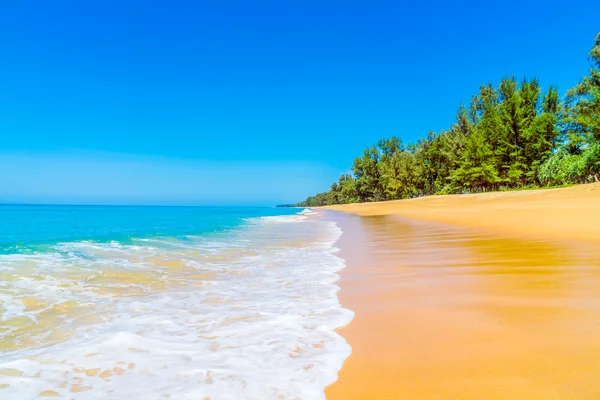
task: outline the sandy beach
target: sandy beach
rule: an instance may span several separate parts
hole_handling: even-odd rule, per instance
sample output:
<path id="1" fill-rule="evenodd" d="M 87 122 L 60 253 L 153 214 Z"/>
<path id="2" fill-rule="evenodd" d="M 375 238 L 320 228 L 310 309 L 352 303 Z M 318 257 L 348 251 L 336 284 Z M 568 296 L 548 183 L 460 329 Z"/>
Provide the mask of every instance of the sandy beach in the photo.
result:
<path id="1" fill-rule="evenodd" d="M 596 242 L 600 241 L 600 183 L 555 189 L 503 192 L 493 192 L 480 194 L 431 196 L 406 200 L 333 206 L 326 208 L 364 216 L 383 215 L 395 215 L 422 220 L 475 228 L 480 228 L 507 233 L 515 236 L 532 238 L 547 237 L 561 239 L 572 239 Z"/>
<path id="2" fill-rule="evenodd" d="M 474 195 L 440 196 L 390 202 L 329 207 L 327 217 L 335 220 L 344 232 L 338 244 L 348 267 L 341 273 L 339 298 L 343 306 L 356 312 L 354 320 L 339 331 L 352 346 L 353 353 L 346 361 L 337 381 L 325 390 L 329 399 L 600 399 L 600 245 L 600 185 L 592 184 L 560 189 Z"/>

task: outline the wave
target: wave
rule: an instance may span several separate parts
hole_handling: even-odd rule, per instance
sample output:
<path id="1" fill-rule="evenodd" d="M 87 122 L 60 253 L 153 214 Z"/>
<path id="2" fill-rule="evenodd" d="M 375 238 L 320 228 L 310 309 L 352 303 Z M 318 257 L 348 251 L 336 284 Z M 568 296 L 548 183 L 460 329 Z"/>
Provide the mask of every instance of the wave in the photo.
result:
<path id="1" fill-rule="evenodd" d="M 335 329 L 350 322 L 354 313 L 341 307 L 337 297 L 337 272 L 345 266 L 334 245 L 342 232 L 334 222 L 311 218 L 305 213 L 293 215 L 250 218 L 240 228 L 211 235 L 137 240 L 133 244 L 82 242 L 60 243 L 45 253 L 0 255 L 0 352 L 0 391 L 3 399 L 33 398 L 42 393 L 89 399 L 119 398 L 236 399 L 324 399 L 324 387 L 336 381 L 338 372 L 351 349 Z"/>

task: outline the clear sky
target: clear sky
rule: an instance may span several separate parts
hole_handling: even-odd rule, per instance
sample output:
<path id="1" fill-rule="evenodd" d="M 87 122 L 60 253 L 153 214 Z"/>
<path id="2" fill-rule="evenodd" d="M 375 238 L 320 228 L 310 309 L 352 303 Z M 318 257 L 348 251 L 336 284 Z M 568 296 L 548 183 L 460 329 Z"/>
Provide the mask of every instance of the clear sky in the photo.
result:
<path id="1" fill-rule="evenodd" d="M 165 1 L 139 0 L 10 1 L 0 4 L 0 202 L 170 204 L 273 204 L 300 200 L 314 192 L 326 190 L 339 174 L 348 170 L 353 158 L 381 137 L 398 135 L 407 143 L 450 126 L 460 102 L 468 102 L 480 84 L 512 74 L 519 78 L 537 76 L 544 87 L 554 83 L 562 93 L 588 72 L 587 54 L 599 29 L 600 1 L 515 1 L 487 2 L 274 0 L 270 1 Z"/>

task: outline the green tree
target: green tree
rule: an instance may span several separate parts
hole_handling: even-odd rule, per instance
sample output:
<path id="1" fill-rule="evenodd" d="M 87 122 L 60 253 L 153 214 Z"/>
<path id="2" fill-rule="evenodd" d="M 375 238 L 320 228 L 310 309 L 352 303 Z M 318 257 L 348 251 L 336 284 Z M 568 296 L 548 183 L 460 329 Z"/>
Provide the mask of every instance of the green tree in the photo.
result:
<path id="1" fill-rule="evenodd" d="M 418 191 L 418 186 L 420 175 L 419 166 L 413 153 L 406 151 L 399 151 L 391 154 L 384 162 L 380 162 L 379 168 L 381 183 L 387 199 L 397 199 L 413 197 Z"/>
<path id="2" fill-rule="evenodd" d="M 360 201 L 357 191 L 356 186 L 356 182 L 354 178 L 351 174 L 343 174 L 339 179 L 338 185 L 340 189 L 340 198 L 343 203 L 355 203 Z"/>
<path id="3" fill-rule="evenodd" d="M 484 191 L 495 186 L 501 180 L 494 165 L 494 153 L 486 139 L 484 131 L 477 130 L 465 139 L 465 146 L 461 162 L 459 168 L 452 173 L 452 179 L 457 186 L 469 189 L 471 192 L 480 190 Z"/>
<path id="4" fill-rule="evenodd" d="M 506 133 L 499 109 L 498 96 L 491 83 L 487 85 L 481 85 L 480 90 L 477 107 L 480 117 L 475 133 L 470 136 L 478 136 L 467 141 L 467 146 L 471 146 L 471 152 L 475 149 L 484 149 L 481 145 L 474 143 L 485 143 L 492 153 L 487 155 L 488 159 L 486 162 L 486 177 L 490 168 L 495 170 L 494 175 L 501 180 L 508 175 L 510 165 L 503 162 L 510 150 L 506 146 Z M 474 156 L 475 152 L 468 156 L 470 157 Z M 465 148 L 466 151 L 470 150 Z"/>
<path id="5" fill-rule="evenodd" d="M 596 181 L 600 180 L 600 32 L 589 55 L 591 67 L 589 76 L 583 78 L 576 87 L 568 91 L 563 103 L 556 88 L 551 87 L 542 95 L 538 79 L 525 79 L 518 84 L 513 76 L 501 80 L 497 90 L 491 83 L 480 87 L 478 94 L 473 96 L 469 107 L 461 106 L 451 128 L 437 133 L 431 132 L 415 144 L 404 146 L 400 138 L 381 139 L 376 145 L 366 149 L 361 157 L 356 158 L 352 166 L 352 174 L 345 174 L 325 192 L 310 197 L 298 205 L 308 206 L 405 198 L 413 196 L 455 192 L 496 190 L 503 187 L 519 187 L 523 185 L 556 185 Z"/>
<path id="6" fill-rule="evenodd" d="M 527 181 L 534 184 L 538 182 L 537 180 L 540 166 L 551 156 L 556 149 L 561 137 L 561 133 L 559 129 L 561 104 L 559 102 L 559 94 L 555 87 L 551 86 L 546 94 L 542 95 L 542 105 L 541 112 L 523 132 L 523 136 L 525 140 L 525 161 L 528 166 Z"/>
<path id="7" fill-rule="evenodd" d="M 507 183 L 512 186 L 516 186 L 520 184 L 527 168 L 524 161 L 522 148 L 523 142 L 523 131 L 525 120 L 524 116 L 525 110 L 524 106 L 526 102 L 523 96 L 523 88 L 528 86 L 526 82 L 523 83 L 520 90 L 517 90 L 517 83 L 513 76 L 501 80 L 498 91 L 499 95 L 499 106 L 498 106 L 503 127 L 498 133 L 499 141 L 496 153 L 500 168 L 504 176 Z"/>
<path id="8" fill-rule="evenodd" d="M 378 201 L 385 200 L 384 191 L 379 182 L 379 172 L 377 166 L 379 162 L 380 153 L 376 146 L 374 146 L 365 150 L 362 156 L 355 159 L 352 168 L 356 181 L 356 191 L 361 202 Z"/>
<path id="9" fill-rule="evenodd" d="M 565 100 L 565 128 L 570 143 L 569 150 L 573 153 L 580 153 L 590 140 L 600 141 L 600 33 L 597 34 L 593 48 L 589 54 L 589 60 L 591 64 L 590 75 L 585 77 L 572 89 L 568 91 Z"/>

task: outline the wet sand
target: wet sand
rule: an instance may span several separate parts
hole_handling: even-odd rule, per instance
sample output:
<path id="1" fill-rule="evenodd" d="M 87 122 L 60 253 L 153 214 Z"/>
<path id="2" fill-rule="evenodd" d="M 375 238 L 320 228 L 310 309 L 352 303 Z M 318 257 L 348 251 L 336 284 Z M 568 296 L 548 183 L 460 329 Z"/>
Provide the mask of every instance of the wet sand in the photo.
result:
<path id="1" fill-rule="evenodd" d="M 550 200 L 543 200 L 544 192 L 519 192 L 534 198 L 531 203 L 524 202 L 520 209 L 526 228 L 512 229 L 503 221 L 493 221 L 493 217 L 501 217 L 519 193 L 483 195 L 489 199 L 490 214 L 480 208 L 479 225 L 475 216 L 463 226 L 435 221 L 436 207 L 421 211 L 422 219 L 397 215 L 365 216 L 328 212 L 327 217 L 337 221 L 344 233 L 338 244 L 348 266 L 341 274 L 339 297 L 342 305 L 357 313 L 351 324 L 338 331 L 352 344 L 353 352 L 344 365 L 337 382 L 326 389 L 327 399 L 596 399 L 600 398 L 600 249 L 596 241 L 600 238 L 591 234 L 578 241 L 577 224 L 583 232 L 595 232 L 598 226 L 590 226 L 600 214 L 599 187 L 590 186 L 564 189 L 570 199 L 585 198 L 568 204 L 567 214 L 574 215 L 575 208 L 584 214 L 570 224 L 559 217 L 555 223 L 566 227 L 560 232 L 544 232 L 535 222 L 542 212 L 558 205 L 557 193 L 550 191 Z M 488 200 L 459 196 L 471 204 Z M 467 205 L 455 205 L 458 213 L 469 213 Z M 497 201 L 501 195 L 509 195 L 508 202 Z M 582 217 L 596 208 L 597 216 Z"/>

